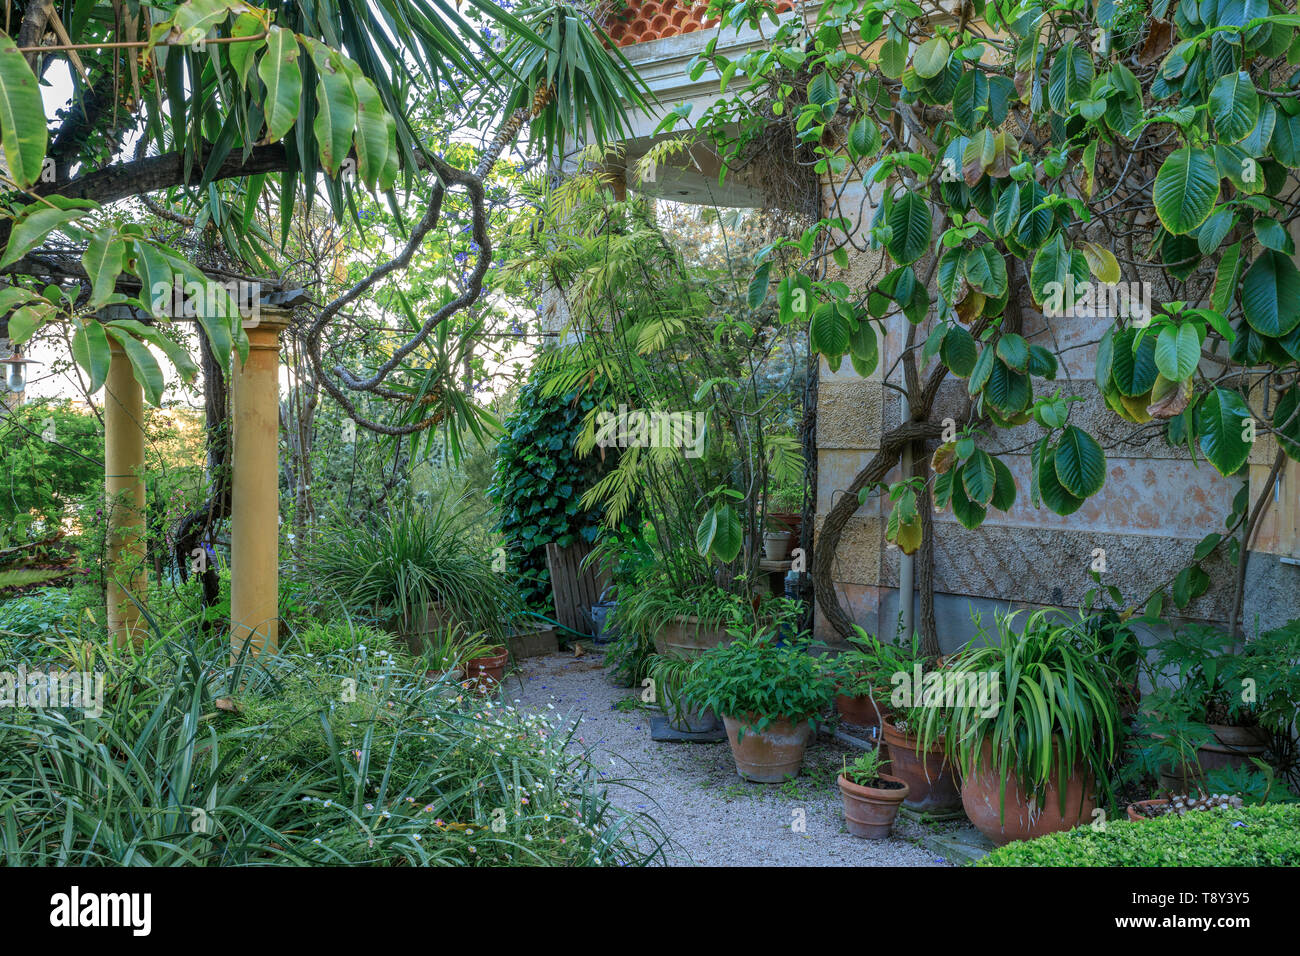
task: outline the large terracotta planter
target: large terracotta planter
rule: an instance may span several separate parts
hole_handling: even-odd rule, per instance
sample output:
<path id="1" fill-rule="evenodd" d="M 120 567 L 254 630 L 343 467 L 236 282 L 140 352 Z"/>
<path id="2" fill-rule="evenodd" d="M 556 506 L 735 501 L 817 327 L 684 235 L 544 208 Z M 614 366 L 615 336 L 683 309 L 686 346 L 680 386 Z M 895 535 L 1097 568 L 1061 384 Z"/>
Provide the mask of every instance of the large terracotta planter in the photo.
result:
<path id="1" fill-rule="evenodd" d="M 889 722 L 891 713 L 887 706 L 883 705 L 869 694 L 850 696 L 840 694 L 835 697 L 835 706 L 843 722 L 862 727 L 877 727 L 882 719 Z"/>
<path id="2" fill-rule="evenodd" d="M 1185 765 L 1160 771 L 1161 788 L 1172 793 L 1184 793 L 1201 789 L 1206 774 L 1219 769 L 1250 769 L 1252 757 L 1263 757 L 1267 750 L 1267 739 L 1260 727 L 1241 727 L 1217 724 L 1207 724 L 1213 736 L 1210 742 L 1198 748 L 1196 766 Z"/>
<path id="3" fill-rule="evenodd" d="M 962 805 L 956 774 L 945 758 L 942 737 L 926 751 L 919 751 L 919 739 L 897 729 L 893 724 L 886 721 L 882 726 L 882 736 L 888 751 L 891 773 L 908 784 L 909 793 L 903 804 L 911 809 L 928 812 L 954 810 Z"/>
<path id="4" fill-rule="evenodd" d="M 842 795 L 846 826 L 852 836 L 868 839 L 883 839 L 888 837 L 899 808 L 908 795 L 909 789 L 905 782 L 892 775 L 880 774 L 880 780 L 893 782 L 902 785 L 892 789 L 867 787 L 854 783 L 841 774 L 837 780 Z"/>
<path id="5" fill-rule="evenodd" d="M 1096 806 L 1092 775 L 1077 767 L 1066 781 L 1065 813 L 1061 812 L 1061 796 L 1055 767 L 1044 790 L 1044 804 L 1040 811 L 1035 799 L 1023 792 L 1013 774 L 1006 776 L 1005 819 L 1002 814 L 1000 791 L 1002 778 L 991 767 L 992 747 L 986 742 L 981 751 L 978 772 L 964 772 L 961 792 L 963 808 L 976 828 L 998 846 L 1019 840 L 1026 840 L 1090 823 Z"/>
<path id="6" fill-rule="evenodd" d="M 693 616 L 679 616 L 671 620 L 662 627 L 654 640 L 656 651 L 662 655 L 676 658 L 689 659 L 697 658 L 710 648 L 731 642 L 726 629 L 721 627 L 701 626 L 699 619 Z"/>
<path id="7" fill-rule="evenodd" d="M 773 719 L 762 732 L 757 731 L 752 724 L 758 720 L 757 715 L 731 716 L 724 715 L 723 719 L 738 773 L 744 779 L 756 782 L 769 783 L 782 782 L 799 774 L 805 750 L 812 736 L 812 724 L 806 719 L 798 720 L 783 718 Z"/>

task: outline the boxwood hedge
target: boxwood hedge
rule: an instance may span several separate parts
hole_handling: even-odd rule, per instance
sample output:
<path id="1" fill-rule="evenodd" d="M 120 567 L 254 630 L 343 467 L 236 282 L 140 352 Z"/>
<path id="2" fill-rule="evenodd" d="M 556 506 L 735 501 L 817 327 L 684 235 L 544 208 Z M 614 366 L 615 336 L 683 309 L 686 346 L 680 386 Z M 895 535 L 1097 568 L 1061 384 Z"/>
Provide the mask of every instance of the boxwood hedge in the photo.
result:
<path id="1" fill-rule="evenodd" d="M 1271 804 L 1232 810 L 1218 809 L 1194 812 L 1183 817 L 1167 816 L 1139 823 L 1126 820 L 1108 822 L 1103 830 L 1085 826 L 1030 841 L 1014 842 L 991 853 L 977 865 L 992 866 L 1300 866 L 1300 804 Z"/>

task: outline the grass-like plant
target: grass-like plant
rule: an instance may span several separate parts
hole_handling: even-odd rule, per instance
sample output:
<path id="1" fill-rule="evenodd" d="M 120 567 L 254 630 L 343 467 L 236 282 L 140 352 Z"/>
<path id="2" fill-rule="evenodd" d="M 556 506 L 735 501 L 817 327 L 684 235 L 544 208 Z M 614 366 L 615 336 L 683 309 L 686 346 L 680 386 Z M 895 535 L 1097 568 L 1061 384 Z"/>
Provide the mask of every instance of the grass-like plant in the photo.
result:
<path id="1" fill-rule="evenodd" d="M 376 520 L 357 520 L 339 514 L 311 545 L 309 562 L 323 592 L 397 617 L 397 628 L 407 634 L 423 630 L 426 613 L 437 604 L 449 618 L 503 642 L 508 622 L 523 609 L 506 576 L 493 570 L 491 559 L 468 545 L 463 516 L 453 504 L 443 501 L 427 508 L 405 505 Z"/>
<path id="2" fill-rule="evenodd" d="M 1000 778 L 999 807 L 1004 820 L 1007 779 L 1014 776 L 1024 794 L 1032 795 L 1043 808 L 1047 784 L 1056 776 L 1064 814 L 1066 783 L 1076 768 L 1092 775 L 1103 789 L 1109 791 L 1108 767 L 1113 761 L 1122 730 L 1116 696 L 1116 673 L 1100 656 L 1096 634 L 1080 621 L 1068 621 L 1058 609 L 1041 609 L 1025 617 L 1022 629 L 1016 625 L 1022 611 L 996 615 L 992 634 L 985 630 L 980 615 L 974 614 L 977 640 L 946 661 L 945 678 L 973 686 L 983 674 L 991 685 L 996 678 L 999 697 L 993 714 L 987 703 L 967 694 L 952 706 L 912 706 L 907 716 L 924 750 L 941 738 L 950 760 L 967 776 L 981 770 L 984 745 L 990 746 L 992 770 Z"/>
<path id="3" fill-rule="evenodd" d="M 102 663 L 107 686 L 102 716 L 52 709 L 7 709 L 0 713 L 0 861 L 8 865 L 631 865 L 662 861 L 667 842 L 649 816 L 617 810 L 606 795 L 608 785 L 573 739 L 574 728 L 427 679 L 405 667 L 403 655 L 354 647 L 308 660 L 288 654 L 232 668 L 223 643 L 198 644 L 180 632 L 151 642 L 143 652 L 112 655 Z M 216 707 L 219 696 L 234 700 L 236 713 Z"/>

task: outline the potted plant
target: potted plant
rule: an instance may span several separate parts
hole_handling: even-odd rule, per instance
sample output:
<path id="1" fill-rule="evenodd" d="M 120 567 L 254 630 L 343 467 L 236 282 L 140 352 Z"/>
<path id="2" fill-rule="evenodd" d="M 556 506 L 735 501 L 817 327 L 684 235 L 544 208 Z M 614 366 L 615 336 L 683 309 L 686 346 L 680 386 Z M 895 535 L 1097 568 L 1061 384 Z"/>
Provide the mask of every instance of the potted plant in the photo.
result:
<path id="1" fill-rule="evenodd" d="M 799 774 L 806 746 L 813 736 L 812 719 L 828 705 L 833 692 L 832 674 L 826 660 L 811 653 L 814 645 L 805 640 L 780 644 L 763 628 L 751 628 L 738 632 L 735 640 L 702 653 L 681 690 L 685 702 L 697 711 L 711 710 L 722 715 L 739 776 L 755 782 L 779 782 Z"/>
<path id="2" fill-rule="evenodd" d="M 836 658 L 837 682 L 836 709 L 842 721 L 859 727 L 874 728 L 893 716 L 888 704 L 892 675 L 897 669 L 897 645 L 886 647 L 874 636 L 855 625 L 855 633 L 848 638 L 852 647 Z"/>
<path id="3" fill-rule="evenodd" d="M 339 514 L 310 546 L 312 567 L 324 600 L 353 602 L 372 609 L 379 619 L 388 618 L 392 630 L 405 640 L 413 656 L 422 656 L 435 635 L 453 621 L 486 633 L 499 643 L 506 641 L 505 622 L 521 613 L 520 601 L 504 575 L 493 572 L 488 556 L 470 543 L 466 514 L 444 501 L 433 507 L 403 506 L 378 519 L 361 520 Z"/>
<path id="4" fill-rule="evenodd" d="M 678 658 L 655 655 L 649 669 L 657 701 L 664 713 L 670 727 L 682 733 L 704 733 L 716 730 L 721 722 L 714 711 L 693 709 L 682 699 L 682 688 L 698 662 L 698 658 Z"/>
<path id="5" fill-rule="evenodd" d="M 1091 821 L 1099 785 L 1109 792 L 1108 766 L 1114 758 L 1121 728 L 1115 689 L 1118 675 L 1100 656 L 1100 648 L 1084 621 L 1056 621 L 1065 614 L 1055 609 L 1042 609 L 1028 616 L 1021 631 L 1015 627 L 1020 612 L 995 615 L 995 633 L 985 632 L 978 614 L 973 617 L 984 646 L 969 646 L 948 661 L 944 676 L 944 699 L 939 706 L 915 706 L 911 711 L 920 741 L 927 747 L 942 737 L 946 754 L 962 772 L 961 798 L 966 814 L 983 834 L 998 845 L 1068 829 Z"/>
<path id="6" fill-rule="evenodd" d="M 1300 629 L 1294 621 L 1286 627 L 1267 632 L 1242 645 L 1229 633 L 1206 625 L 1189 625 L 1157 643 L 1151 657 L 1151 683 L 1157 687 L 1146 699 L 1140 717 L 1142 736 L 1134 748 L 1140 766 L 1159 775 L 1162 791 L 1180 794 L 1204 786 L 1206 775 L 1223 769 L 1245 770 L 1268 751 L 1271 734 L 1290 737 L 1300 655 Z"/>
<path id="7" fill-rule="evenodd" d="M 899 778 L 880 772 L 888 764 L 878 748 L 860 755 L 851 766 L 845 757 L 844 769 L 837 781 L 843 801 L 846 826 L 852 836 L 869 839 L 883 839 L 888 837 L 899 808 L 908 794 L 908 785 Z"/>

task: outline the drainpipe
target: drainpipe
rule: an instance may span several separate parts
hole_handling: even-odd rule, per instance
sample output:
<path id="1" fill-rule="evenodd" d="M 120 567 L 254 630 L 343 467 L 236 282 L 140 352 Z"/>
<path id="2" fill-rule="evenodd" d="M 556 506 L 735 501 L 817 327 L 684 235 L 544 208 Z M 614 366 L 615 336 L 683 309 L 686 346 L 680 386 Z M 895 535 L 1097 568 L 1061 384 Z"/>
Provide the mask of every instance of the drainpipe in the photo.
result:
<path id="1" fill-rule="evenodd" d="M 913 631 L 914 593 L 914 556 L 900 550 L 899 579 L 899 605 L 901 616 L 901 633 L 903 640 L 910 642 Z M 912 466 L 912 447 L 910 442 L 904 445 L 901 454 L 901 467 L 904 480 L 910 477 Z M 900 422 L 910 421 L 911 412 L 908 398 L 904 392 L 900 399 Z"/>

